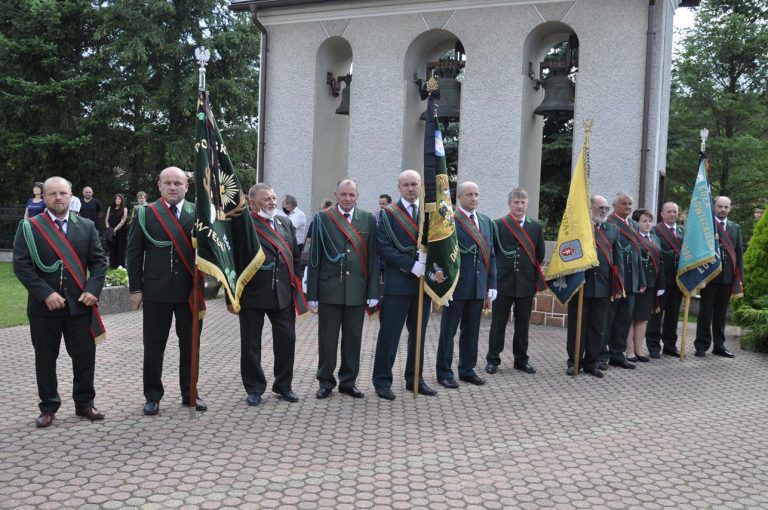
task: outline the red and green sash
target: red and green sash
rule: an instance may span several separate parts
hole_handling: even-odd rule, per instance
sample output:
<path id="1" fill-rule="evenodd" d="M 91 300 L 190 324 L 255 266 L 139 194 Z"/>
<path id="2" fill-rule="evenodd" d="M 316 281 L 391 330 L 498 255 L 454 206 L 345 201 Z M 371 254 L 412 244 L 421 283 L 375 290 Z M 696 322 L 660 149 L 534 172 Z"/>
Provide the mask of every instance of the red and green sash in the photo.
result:
<path id="1" fill-rule="evenodd" d="M 610 222 L 617 226 L 622 235 L 630 241 L 638 253 L 640 252 L 640 236 L 638 231 L 633 228 L 630 224 L 622 219 L 614 213 L 609 218 Z"/>
<path id="2" fill-rule="evenodd" d="M 673 250 L 679 259 L 680 251 L 682 247 L 682 240 L 678 237 L 661 221 L 657 226 L 657 231 L 660 235 Z"/>
<path id="3" fill-rule="evenodd" d="M 86 271 L 71 244 L 50 218 L 50 214 L 42 213 L 28 220 L 38 231 L 61 261 L 80 291 L 83 292 L 88 278 Z M 92 305 L 91 322 L 89 329 L 92 336 L 97 344 L 105 339 L 106 331 L 98 310 L 98 305 Z"/>
<path id="4" fill-rule="evenodd" d="M 739 295 L 743 292 L 741 278 L 741 272 L 738 266 L 736 256 L 735 247 L 732 240 L 723 227 L 719 220 L 715 220 L 720 234 L 720 240 L 728 256 L 732 263 L 733 272 L 732 295 Z"/>
<path id="5" fill-rule="evenodd" d="M 547 288 L 546 280 L 538 260 L 535 256 L 535 245 L 529 236 L 514 217 L 511 214 L 500 219 L 509 232 L 513 235 L 525 252 L 534 268 L 535 276 L 535 291 L 541 291 Z"/>
<path id="6" fill-rule="evenodd" d="M 490 258 L 490 248 L 482 234 L 475 224 L 464 212 L 459 209 L 458 208 L 454 215 L 454 216 L 474 241 L 479 248 L 486 270 L 489 270 Z"/>
<path id="7" fill-rule="evenodd" d="M 649 253 L 649 257 L 652 263 L 656 275 L 660 274 L 659 273 L 660 253 L 651 239 L 646 239 L 641 236 L 640 237 L 641 246 Z"/>
<path id="8" fill-rule="evenodd" d="M 303 315 L 309 311 L 309 306 L 303 291 L 301 281 L 294 272 L 292 248 L 279 233 L 269 225 L 268 220 L 252 212 L 251 214 L 256 221 L 253 222 L 255 230 L 259 236 L 267 241 L 280 255 L 287 267 L 291 285 L 293 289 L 293 301 L 296 312 L 299 316 Z"/>
<path id="9" fill-rule="evenodd" d="M 356 252 L 362 268 L 365 280 L 368 281 L 368 270 L 367 263 L 368 257 L 367 248 L 360 234 L 354 226 L 341 214 L 336 206 L 326 209 L 328 216 L 331 220 L 351 243 L 353 248 Z"/>
<path id="10" fill-rule="evenodd" d="M 179 221 L 162 200 L 159 200 L 149 206 L 149 210 L 154 214 L 164 232 L 173 245 L 188 273 L 194 278 L 195 276 L 195 252 L 192 246 L 190 236 L 183 228 Z M 198 317 L 201 318 L 205 315 L 206 306 L 202 289 L 203 285 L 200 285 L 198 295 L 198 305 L 197 309 Z M 190 310 L 194 310 L 193 301 L 194 297 L 191 292 L 188 301 L 190 306 Z"/>
<path id="11" fill-rule="evenodd" d="M 400 207 L 395 203 L 389 205 L 385 208 L 399 224 L 413 242 L 415 244 L 417 243 L 419 232 L 419 225 Z"/>
<path id="12" fill-rule="evenodd" d="M 596 234 L 595 238 L 597 247 L 601 251 L 609 266 L 611 274 L 611 300 L 613 300 L 616 295 L 624 296 L 624 286 L 622 277 L 619 273 L 618 268 L 613 262 L 613 246 L 602 231 L 602 229 L 598 223 L 595 227 Z"/>

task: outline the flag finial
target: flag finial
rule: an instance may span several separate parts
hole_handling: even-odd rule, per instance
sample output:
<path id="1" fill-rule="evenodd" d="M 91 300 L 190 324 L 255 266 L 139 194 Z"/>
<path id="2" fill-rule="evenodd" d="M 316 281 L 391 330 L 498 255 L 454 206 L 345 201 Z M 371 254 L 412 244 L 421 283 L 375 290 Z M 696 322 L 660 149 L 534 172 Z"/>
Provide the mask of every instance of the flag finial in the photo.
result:
<path id="1" fill-rule="evenodd" d="M 200 92 L 205 91 L 206 85 L 205 75 L 206 71 L 205 67 L 210 59 L 210 51 L 203 46 L 202 46 L 195 49 L 195 57 L 199 65 L 199 78 L 198 89 Z"/>
<path id="2" fill-rule="evenodd" d="M 701 152 L 704 153 L 706 149 L 706 144 L 708 137 L 709 133 L 708 129 L 705 128 L 700 130 L 701 146 Z"/>

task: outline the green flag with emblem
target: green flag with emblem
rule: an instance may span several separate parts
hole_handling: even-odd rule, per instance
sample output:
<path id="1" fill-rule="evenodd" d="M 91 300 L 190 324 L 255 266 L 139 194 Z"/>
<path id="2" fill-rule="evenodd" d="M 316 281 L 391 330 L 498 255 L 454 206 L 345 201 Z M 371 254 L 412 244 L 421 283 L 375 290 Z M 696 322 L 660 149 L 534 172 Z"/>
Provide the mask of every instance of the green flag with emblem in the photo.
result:
<path id="1" fill-rule="evenodd" d="M 211 109 L 207 92 L 201 91 L 198 95 L 196 129 L 196 169 L 195 173 L 196 195 L 196 218 L 194 232 L 196 247 L 196 265 L 199 270 L 214 277 L 221 282 L 229 300 L 236 312 L 240 309 L 239 300 L 245 286 L 258 270 L 265 259 L 247 207 L 247 200 L 237 178 Z"/>

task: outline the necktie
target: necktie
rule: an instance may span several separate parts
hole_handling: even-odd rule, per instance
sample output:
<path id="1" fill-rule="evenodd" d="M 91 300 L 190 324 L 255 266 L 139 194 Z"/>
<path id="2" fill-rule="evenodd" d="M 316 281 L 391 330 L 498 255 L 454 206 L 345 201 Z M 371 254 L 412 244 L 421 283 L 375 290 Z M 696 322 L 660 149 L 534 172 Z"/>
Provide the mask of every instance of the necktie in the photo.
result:
<path id="1" fill-rule="evenodd" d="M 473 213 L 472 212 L 469 216 L 469 218 L 474 224 L 475 220 L 475 217 Z"/>
<path id="2" fill-rule="evenodd" d="M 675 238 L 678 239 L 679 237 L 678 232 L 676 227 L 673 227 L 672 230 Z"/>
<path id="3" fill-rule="evenodd" d="M 274 230 L 276 230 L 274 220 L 270 219 L 271 220 L 268 220 L 270 227 Z"/>
<path id="4" fill-rule="evenodd" d="M 66 233 L 64 229 L 64 225 L 66 221 L 67 220 L 62 220 L 56 219 L 55 222 L 56 226 L 57 224 L 58 229 L 62 234 L 66 234 Z"/>
<path id="5" fill-rule="evenodd" d="M 718 221 L 718 222 L 720 226 L 723 230 L 725 229 L 725 225 L 724 221 Z"/>
<path id="6" fill-rule="evenodd" d="M 413 220 L 416 221 L 418 217 L 417 207 L 416 204 L 412 204 L 410 205 L 411 209 L 411 215 Z"/>
<path id="7" fill-rule="evenodd" d="M 343 215 L 344 217 L 347 221 L 348 222 L 350 222 L 350 214 L 348 213 L 344 213 Z"/>
<path id="8" fill-rule="evenodd" d="M 177 205 L 171 205 L 170 208 L 171 213 L 176 217 L 178 218 L 178 209 Z"/>

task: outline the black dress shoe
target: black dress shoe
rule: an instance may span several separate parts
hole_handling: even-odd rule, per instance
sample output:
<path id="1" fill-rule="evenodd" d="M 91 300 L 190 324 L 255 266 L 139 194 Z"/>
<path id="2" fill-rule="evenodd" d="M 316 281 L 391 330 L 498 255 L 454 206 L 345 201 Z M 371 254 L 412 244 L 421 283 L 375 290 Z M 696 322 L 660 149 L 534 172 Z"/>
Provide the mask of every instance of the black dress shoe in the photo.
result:
<path id="1" fill-rule="evenodd" d="M 515 363 L 514 366 L 515 369 L 530 374 L 534 374 L 536 373 L 536 369 L 531 365 L 527 362 L 523 362 L 525 363 Z"/>
<path id="2" fill-rule="evenodd" d="M 597 364 L 597 368 L 600 370 L 608 370 L 608 362 L 606 361 L 599 361 Z"/>
<path id="3" fill-rule="evenodd" d="M 460 380 L 476 385 L 484 385 L 485 381 L 476 374 L 472 373 L 471 375 L 467 376 L 460 376 Z"/>
<path id="4" fill-rule="evenodd" d="M 155 415 L 159 414 L 159 401 L 148 400 L 145 404 L 143 408 L 143 413 L 148 416 Z"/>
<path id="5" fill-rule="evenodd" d="M 298 396 L 291 390 L 285 390 L 287 391 L 276 392 L 279 399 L 291 403 L 295 403 L 299 401 Z"/>
<path id="6" fill-rule="evenodd" d="M 625 359 L 629 362 L 635 363 L 639 361 L 638 357 L 634 356 L 636 357 L 628 357 Z"/>
<path id="7" fill-rule="evenodd" d="M 391 400 L 389 401 L 395 400 L 395 395 L 389 387 L 384 387 L 386 388 L 378 388 L 376 389 L 376 393 L 378 397 L 386 400 Z"/>
<path id="8" fill-rule="evenodd" d="M 36 428 L 42 428 L 49 427 L 52 423 L 55 417 L 55 412 L 42 412 L 39 416 L 35 421 Z"/>
<path id="9" fill-rule="evenodd" d="M 706 352 L 703 350 L 696 350 L 695 352 L 695 356 L 698 357 L 704 357 L 706 356 Z"/>
<path id="10" fill-rule="evenodd" d="M 105 415 L 97 410 L 97 409 L 93 407 L 82 409 L 76 409 L 76 415 L 81 417 L 85 417 L 91 421 L 96 421 L 104 419 Z"/>
<path id="11" fill-rule="evenodd" d="M 350 386 L 352 387 L 344 388 L 339 388 L 339 392 L 351 396 L 351 397 L 361 399 L 359 398 L 364 398 L 364 393 L 354 386 Z"/>
<path id="12" fill-rule="evenodd" d="M 437 383 L 444 387 L 450 389 L 457 389 L 459 386 L 457 382 L 452 378 L 447 378 L 443 379 L 438 379 Z"/>
<path id="13" fill-rule="evenodd" d="M 661 354 L 658 352 L 650 352 L 649 354 L 650 358 L 656 359 L 660 359 L 661 358 Z"/>
<path id="14" fill-rule="evenodd" d="M 621 360 L 611 360 L 609 363 L 610 365 L 626 369 L 635 369 L 636 365 L 629 363 L 627 360 L 623 359 Z"/>
<path id="15" fill-rule="evenodd" d="M 590 369 L 585 369 L 585 373 L 587 373 L 597 378 L 603 378 L 604 376 L 603 372 L 598 369 L 597 367 Z"/>
<path id="16" fill-rule="evenodd" d="M 207 411 L 207 406 L 203 400 L 197 397 L 196 401 L 196 405 L 195 407 L 196 411 L 203 412 Z M 190 407 L 189 405 L 189 401 L 184 399 L 182 401 L 182 406 L 186 407 Z"/>
<path id="17" fill-rule="evenodd" d="M 575 372 L 574 369 L 574 367 L 570 366 L 571 367 L 567 367 L 566 372 L 567 375 L 569 376 L 573 376 Z"/>
<path id="18" fill-rule="evenodd" d="M 431 388 L 425 383 L 420 383 L 418 387 L 418 393 L 422 395 L 429 396 L 436 396 L 438 392 Z M 413 392 L 413 384 L 407 384 L 406 387 L 407 390 Z"/>
<path id="19" fill-rule="evenodd" d="M 648 356 L 638 355 L 636 356 L 637 360 L 637 361 L 645 363 L 650 361 L 650 359 Z"/>
<path id="20" fill-rule="evenodd" d="M 677 350 L 667 349 L 665 349 L 662 351 L 664 355 L 680 358 L 680 352 Z"/>
<path id="21" fill-rule="evenodd" d="M 261 404 L 262 400 L 262 398 L 260 394 L 256 393 L 251 393 L 247 395 L 246 401 L 249 406 L 257 406 Z"/>
<path id="22" fill-rule="evenodd" d="M 730 358 L 734 358 L 734 354 L 728 351 L 728 350 L 724 348 L 722 349 L 713 350 L 712 353 L 713 355 L 723 357 Z"/>
<path id="23" fill-rule="evenodd" d="M 332 390 L 331 388 L 321 387 L 317 390 L 315 395 L 317 399 L 325 399 L 331 396 Z"/>
<path id="24" fill-rule="evenodd" d="M 489 374 L 494 374 L 496 373 L 498 369 L 498 365 L 492 363 L 488 363 L 485 368 L 485 371 Z"/>

